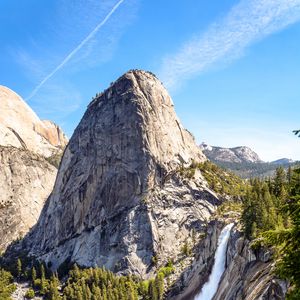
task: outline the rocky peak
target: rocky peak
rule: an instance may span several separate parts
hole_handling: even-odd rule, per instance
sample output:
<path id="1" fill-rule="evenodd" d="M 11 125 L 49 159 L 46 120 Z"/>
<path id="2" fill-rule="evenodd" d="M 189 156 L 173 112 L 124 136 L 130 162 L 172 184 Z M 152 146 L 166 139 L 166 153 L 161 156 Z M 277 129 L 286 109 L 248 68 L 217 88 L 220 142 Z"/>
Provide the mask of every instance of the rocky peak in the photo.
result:
<path id="1" fill-rule="evenodd" d="M 219 162 L 240 163 L 258 163 L 263 161 L 259 158 L 259 157 L 253 150 L 248 147 L 244 146 L 241 146 L 230 148 L 217 147 L 208 145 L 205 143 L 201 143 L 200 147 L 206 156 L 211 160 L 215 162 Z"/>
<path id="2" fill-rule="evenodd" d="M 194 179 L 181 179 L 177 169 L 190 165 L 193 160 L 201 162 L 206 159 L 190 134 L 184 129 L 176 115 L 171 98 L 158 79 L 150 73 L 134 70 L 126 73 L 95 99 L 90 104 L 80 123 L 76 129 L 65 151 L 60 167 L 54 189 L 45 206 L 38 223 L 24 243 L 31 254 L 51 264 L 54 269 L 66 261 L 72 261 L 84 266 L 103 266 L 117 272 L 121 271 L 132 272 L 143 276 L 152 270 L 152 257 L 157 257 L 158 261 L 165 262 L 171 257 L 179 256 L 181 246 L 191 235 L 192 228 L 202 228 L 210 216 L 219 200 L 208 188 L 200 173 L 195 174 Z"/>
<path id="3" fill-rule="evenodd" d="M 112 121 L 117 125 L 125 124 L 125 128 L 135 134 L 141 134 L 137 138 L 143 145 L 147 149 L 147 153 L 151 155 L 154 161 L 163 165 L 168 169 L 173 165 L 184 164 L 189 164 L 192 158 L 202 161 L 205 159 L 203 154 L 195 145 L 194 139 L 188 131 L 184 129 L 175 113 L 173 102 L 168 93 L 159 80 L 151 73 L 139 70 L 133 70 L 128 72 L 117 80 L 113 85 L 92 102 L 89 106 L 88 114 L 96 108 L 106 105 L 105 109 L 114 110 L 115 120 Z"/>
<path id="4" fill-rule="evenodd" d="M 38 154 L 48 157 L 57 151 L 58 148 L 63 148 L 67 143 L 67 139 L 60 128 L 50 121 L 41 121 L 38 117 L 22 98 L 14 92 L 8 88 L 0 85 L 0 145 L 5 146 L 12 146 L 29 150 Z"/>

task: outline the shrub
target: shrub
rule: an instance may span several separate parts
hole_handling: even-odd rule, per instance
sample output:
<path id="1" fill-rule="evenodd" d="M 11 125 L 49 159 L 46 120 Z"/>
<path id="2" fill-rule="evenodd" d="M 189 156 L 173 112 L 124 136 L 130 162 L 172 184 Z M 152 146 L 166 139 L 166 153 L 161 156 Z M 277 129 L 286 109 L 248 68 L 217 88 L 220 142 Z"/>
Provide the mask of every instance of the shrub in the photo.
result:
<path id="1" fill-rule="evenodd" d="M 33 289 L 30 289 L 26 292 L 25 297 L 27 299 L 33 299 L 35 297 L 35 293 Z"/>

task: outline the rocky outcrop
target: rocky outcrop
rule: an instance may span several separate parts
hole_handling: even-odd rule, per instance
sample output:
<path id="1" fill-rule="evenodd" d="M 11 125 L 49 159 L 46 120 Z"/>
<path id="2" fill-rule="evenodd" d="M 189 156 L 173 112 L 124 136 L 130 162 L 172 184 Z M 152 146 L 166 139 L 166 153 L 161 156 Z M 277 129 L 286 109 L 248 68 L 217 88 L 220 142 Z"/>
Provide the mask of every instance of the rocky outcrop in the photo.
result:
<path id="1" fill-rule="evenodd" d="M 57 170 L 42 157 L 27 150 L 10 147 L 6 147 L 0 146 L 0 188 L 1 192 L 0 197 L 0 251 L 3 251 L 12 241 L 24 236 L 32 226 L 36 223 L 46 199 L 49 195 L 53 187 Z"/>
<path id="2" fill-rule="evenodd" d="M 231 234 L 227 252 L 226 269 L 222 277 L 218 290 L 213 299 L 216 300 L 253 300 L 257 299 L 280 300 L 284 300 L 287 290 L 287 282 L 277 279 L 274 274 L 274 263 L 270 249 L 266 249 L 260 248 L 259 250 L 253 251 L 250 246 L 248 240 L 245 240 L 240 231 L 236 228 L 234 228 Z"/>
<path id="3" fill-rule="evenodd" d="M 50 121 L 41 121 L 28 105 L 23 101 L 21 97 L 11 90 L 4 86 L 0 86 L 0 145 L 5 146 L 13 146 L 19 148 L 26 149 L 30 151 L 46 157 L 49 157 L 55 154 L 66 146 L 68 140 L 59 127 Z"/>
<path id="4" fill-rule="evenodd" d="M 192 231 L 201 233 L 219 201 L 215 194 L 207 188 L 207 184 L 198 170 L 191 179 L 180 176 L 178 170 L 189 166 L 193 160 L 201 162 L 206 159 L 189 132 L 185 130 L 176 116 L 171 98 L 156 77 L 145 71 L 129 71 L 89 104 L 88 108 L 65 150 L 54 189 L 45 206 L 36 227 L 26 238 L 23 245 L 31 254 L 43 260 L 55 269 L 64 262 L 71 261 L 83 266 L 103 266 L 116 272 L 131 272 L 147 278 L 155 269 L 153 257 L 159 267 L 172 257 L 175 261 L 180 254 L 182 245 L 187 241 L 192 241 Z"/>

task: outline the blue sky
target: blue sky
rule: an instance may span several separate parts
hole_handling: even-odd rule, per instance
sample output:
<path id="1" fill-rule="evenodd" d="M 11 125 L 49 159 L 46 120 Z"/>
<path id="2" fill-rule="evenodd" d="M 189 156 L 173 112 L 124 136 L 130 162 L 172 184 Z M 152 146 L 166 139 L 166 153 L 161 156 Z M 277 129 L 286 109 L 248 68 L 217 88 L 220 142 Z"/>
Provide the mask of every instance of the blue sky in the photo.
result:
<path id="1" fill-rule="evenodd" d="M 300 127 L 300 0 L 184 0 L 145 1 L 141 0 L 56 0 L 49 1 L 30 0 L 5 0 L 0 2 L 0 52 L 0 84 L 7 86 L 21 95 L 42 119 L 51 119 L 60 125 L 70 137 L 92 97 L 129 69 L 138 68 L 149 70 L 157 74 L 167 87 L 174 101 L 176 111 L 185 127 L 194 134 L 198 143 L 204 141 L 210 144 L 229 147 L 243 145 L 251 146 L 265 161 L 285 157 L 300 159 L 300 141 L 290 132 Z"/>

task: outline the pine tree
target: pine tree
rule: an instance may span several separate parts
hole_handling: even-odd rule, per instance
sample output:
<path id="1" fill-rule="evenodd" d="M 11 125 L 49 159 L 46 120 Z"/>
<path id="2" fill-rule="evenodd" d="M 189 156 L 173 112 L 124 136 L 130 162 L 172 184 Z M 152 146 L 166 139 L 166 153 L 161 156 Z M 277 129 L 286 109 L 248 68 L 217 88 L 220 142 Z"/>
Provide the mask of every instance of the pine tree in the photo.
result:
<path id="1" fill-rule="evenodd" d="M 79 300 L 83 300 L 83 295 L 81 290 L 78 290 L 76 294 L 76 299 Z"/>
<path id="2" fill-rule="evenodd" d="M 289 280 L 291 284 L 290 292 L 288 298 L 295 300 L 300 299 L 300 228 L 300 168 L 294 170 L 291 180 L 290 193 L 290 198 L 289 200 L 282 209 L 284 213 L 288 213 L 291 220 L 291 223 L 288 229 L 284 229 L 273 231 L 269 231 L 264 234 L 266 240 L 272 245 L 276 245 L 279 247 L 281 254 L 281 259 L 277 265 L 278 271 L 281 276 Z"/>
<path id="3" fill-rule="evenodd" d="M 100 288 L 94 284 L 93 283 L 92 290 L 92 299 L 95 300 L 100 300 L 102 299 L 101 294 Z"/>
<path id="4" fill-rule="evenodd" d="M 262 229 L 266 230 L 275 229 L 276 223 L 276 213 L 275 208 L 272 197 L 270 193 L 269 188 L 267 184 L 264 184 L 262 188 L 263 200 L 263 206 L 265 207 L 266 215 L 264 221 L 264 228 Z"/>
<path id="5" fill-rule="evenodd" d="M 3 300 L 9 300 L 11 299 L 10 296 L 12 293 L 16 288 L 14 284 L 13 283 L 13 276 L 8 272 L 2 269 L 0 269 L 0 299 Z"/>
<path id="6" fill-rule="evenodd" d="M 47 292 L 46 299 L 51 300 L 61 300 L 61 297 L 58 291 L 59 281 L 58 279 L 54 274 L 51 278 L 49 286 L 49 291 Z"/>
<path id="7" fill-rule="evenodd" d="M 35 267 L 32 267 L 31 274 L 31 278 L 33 286 L 34 284 L 34 283 L 37 277 L 37 275 Z"/>
<path id="8" fill-rule="evenodd" d="M 290 166 L 288 167 L 287 176 L 287 181 L 289 185 L 291 184 L 292 176 L 292 167 Z"/>
<path id="9" fill-rule="evenodd" d="M 163 274 L 159 272 L 156 277 L 155 280 L 155 284 L 157 292 L 158 298 L 160 300 L 164 299 L 163 298 L 164 292 L 164 276 Z"/>
<path id="10" fill-rule="evenodd" d="M 85 294 L 85 298 L 86 300 L 90 300 L 92 296 L 92 294 L 88 285 L 86 287 Z"/>
<path id="11" fill-rule="evenodd" d="M 19 280 L 22 274 L 22 262 L 20 258 L 18 258 L 17 261 L 17 276 Z"/>
<path id="12" fill-rule="evenodd" d="M 109 300 L 107 297 L 107 290 L 105 284 L 102 289 L 102 296 L 103 300 Z"/>
<path id="13" fill-rule="evenodd" d="M 280 167 L 276 169 L 276 171 L 273 183 L 273 191 L 275 196 L 279 198 L 280 198 L 285 195 L 286 195 L 285 186 L 285 181 L 286 177 L 285 170 L 282 168 L 284 167 Z"/>
<path id="14" fill-rule="evenodd" d="M 156 287 L 155 282 L 152 278 L 152 280 L 150 280 L 149 287 L 149 295 L 151 300 L 158 300 L 158 293 Z"/>
<path id="15" fill-rule="evenodd" d="M 46 278 L 45 272 L 45 268 L 43 264 L 41 262 L 40 267 L 41 280 L 40 283 L 41 281 L 40 288 L 40 292 L 43 296 L 44 295 L 47 293 L 48 289 L 48 282 Z"/>

